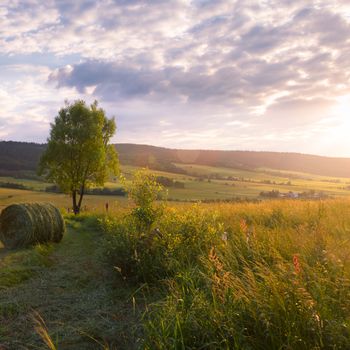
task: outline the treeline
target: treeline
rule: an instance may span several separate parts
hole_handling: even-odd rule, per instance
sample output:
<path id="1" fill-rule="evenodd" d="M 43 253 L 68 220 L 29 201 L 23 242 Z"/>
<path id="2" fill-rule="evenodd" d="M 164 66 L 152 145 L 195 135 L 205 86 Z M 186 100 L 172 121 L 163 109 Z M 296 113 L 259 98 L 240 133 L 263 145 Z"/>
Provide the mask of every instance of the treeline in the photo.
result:
<path id="1" fill-rule="evenodd" d="M 89 195 L 101 195 L 120 196 L 126 196 L 127 192 L 122 188 L 116 188 L 112 189 L 103 187 L 105 188 L 94 188 L 86 190 L 85 193 Z M 48 186 L 45 188 L 45 192 L 56 193 L 63 193 L 59 187 L 55 185 L 50 185 L 52 186 Z"/>
<path id="2" fill-rule="evenodd" d="M 0 170 L 0 177 L 11 177 L 17 179 L 24 179 L 40 181 L 41 180 L 40 176 L 36 175 L 35 171 L 33 170 Z"/>
<path id="3" fill-rule="evenodd" d="M 157 182 L 165 187 L 180 188 L 182 189 L 185 188 L 185 183 L 178 181 L 175 180 L 171 178 L 163 176 L 159 176 L 155 178 Z"/>
<path id="4" fill-rule="evenodd" d="M 127 192 L 122 188 L 117 188 L 113 189 L 109 188 L 95 188 L 91 189 L 87 189 L 86 194 L 93 195 L 100 195 L 121 196 L 126 196 Z M 6 182 L 0 182 L 0 188 L 16 189 L 21 190 L 34 190 L 33 188 L 20 183 Z M 60 188 L 56 185 L 49 185 L 51 186 L 47 186 L 44 190 L 36 190 L 38 191 L 42 191 L 50 193 L 63 193 Z"/>
<path id="5" fill-rule="evenodd" d="M 198 175 L 198 173 L 194 172 L 188 172 L 188 175 L 196 178 L 195 181 L 203 182 L 204 181 L 211 182 L 212 180 L 231 181 L 242 182 L 260 184 L 281 185 L 289 186 L 293 186 L 293 185 L 290 180 L 289 180 L 285 182 L 278 182 L 271 180 L 260 180 L 241 177 L 228 176 L 224 176 L 219 174 L 202 175 Z"/>
<path id="6" fill-rule="evenodd" d="M 23 190 L 28 190 L 31 189 L 22 184 L 9 182 L 0 182 L 0 188 L 18 189 Z"/>
<path id="7" fill-rule="evenodd" d="M 105 188 L 94 188 L 86 190 L 85 194 L 94 195 L 100 195 L 121 196 L 127 196 L 127 191 L 123 188 L 109 188 L 103 187 Z M 176 181 L 168 177 L 160 176 L 156 178 L 157 182 L 165 187 L 180 188 L 185 188 L 184 182 Z M 24 190 L 33 190 L 33 188 L 20 183 L 6 182 L 0 182 L 0 188 L 4 188 Z M 53 193 L 63 193 L 61 189 L 56 185 L 45 186 L 44 192 Z"/>
<path id="8" fill-rule="evenodd" d="M 236 196 L 238 197 L 224 198 L 219 198 L 211 199 L 207 198 L 199 200 L 197 199 L 187 199 L 167 198 L 167 201 L 171 202 L 192 203 L 204 203 L 208 204 L 213 203 L 257 203 L 261 202 L 261 199 L 256 198 L 242 197 Z"/>
<path id="9" fill-rule="evenodd" d="M 290 191 L 285 193 L 278 190 L 272 190 L 270 191 L 263 191 L 259 193 L 260 197 L 271 198 L 282 198 L 297 199 L 295 198 L 302 199 L 322 199 L 329 198 L 329 195 L 325 194 L 324 192 L 320 191 L 311 190 L 302 192 L 294 192 Z"/>

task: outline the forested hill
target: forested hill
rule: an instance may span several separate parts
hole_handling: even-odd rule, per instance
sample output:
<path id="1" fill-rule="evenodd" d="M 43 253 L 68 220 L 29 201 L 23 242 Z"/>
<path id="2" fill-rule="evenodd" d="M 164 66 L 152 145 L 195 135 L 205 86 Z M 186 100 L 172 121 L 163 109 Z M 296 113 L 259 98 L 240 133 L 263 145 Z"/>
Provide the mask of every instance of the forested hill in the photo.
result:
<path id="1" fill-rule="evenodd" d="M 33 143 L 7 141 L 0 141 L 0 176 L 4 176 L 16 174 L 20 176 L 24 174 L 35 171 L 41 155 L 44 149 L 45 149 L 45 145 Z"/>
<path id="2" fill-rule="evenodd" d="M 116 144 L 116 148 L 118 152 L 121 163 L 126 164 L 140 166 L 147 166 L 154 169 L 175 172 L 182 172 L 183 170 L 175 165 L 178 163 L 187 163 L 254 170 L 261 167 L 278 170 L 295 171 L 335 177 L 350 177 L 350 158 L 335 158 L 293 153 L 238 151 L 181 150 L 178 150 L 145 145 L 127 144 Z M 7 141 L 9 142 L 2 141 L 0 144 L 0 176 L 15 174 L 31 171 L 35 171 L 41 154 L 45 148 L 45 145 L 41 144 Z"/>

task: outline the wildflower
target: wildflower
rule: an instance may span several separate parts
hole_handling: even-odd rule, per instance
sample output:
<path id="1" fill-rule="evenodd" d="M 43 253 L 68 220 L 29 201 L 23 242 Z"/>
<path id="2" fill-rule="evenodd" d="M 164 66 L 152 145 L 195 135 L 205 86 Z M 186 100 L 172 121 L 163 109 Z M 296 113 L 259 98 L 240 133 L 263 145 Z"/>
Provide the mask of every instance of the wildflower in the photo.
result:
<path id="1" fill-rule="evenodd" d="M 227 242 L 228 238 L 228 233 L 226 232 L 224 232 L 221 237 L 221 239 L 225 242 Z"/>
<path id="2" fill-rule="evenodd" d="M 299 258 L 298 255 L 294 254 L 293 257 L 293 262 L 295 274 L 299 275 L 301 271 Z"/>
<path id="3" fill-rule="evenodd" d="M 248 231 L 248 227 L 247 223 L 245 219 L 242 219 L 240 222 L 240 228 L 243 233 L 246 233 Z"/>
<path id="4" fill-rule="evenodd" d="M 241 231 L 245 234 L 246 238 L 246 241 L 249 246 L 250 241 L 253 236 L 254 239 L 255 235 L 255 230 L 253 225 L 248 225 L 246 221 L 247 220 L 242 219 L 240 222 L 240 227 Z"/>

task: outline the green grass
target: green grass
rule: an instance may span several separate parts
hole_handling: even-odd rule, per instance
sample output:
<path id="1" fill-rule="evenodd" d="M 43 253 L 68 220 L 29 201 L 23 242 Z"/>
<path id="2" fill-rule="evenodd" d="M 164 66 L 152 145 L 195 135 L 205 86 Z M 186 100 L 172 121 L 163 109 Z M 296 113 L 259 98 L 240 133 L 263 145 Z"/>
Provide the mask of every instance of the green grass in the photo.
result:
<path id="1" fill-rule="evenodd" d="M 40 245 L 26 250 L 20 250 L 12 252 L 6 251 L 0 252 L 1 261 L 0 262 L 0 289 L 11 287 L 15 286 L 31 278 L 43 267 L 50 266 L 51 262 L 50 258 L 50 254 L 52 250 L 52 246 L 48 245 Z"/>
<path id="2" fill-rule="evenodd" d="M 152 171 L 155 175 L 168 177 L 185 184 L 185 189 L 168 188 L 169 199 L 183 200 L 228 199 L 235 197 L 254 199 L 259 197 L 260 192 L 265 191 L 278 190 L 281 192 L 306 192 L 310 190 L 321 191 L 331 196 L 339 197 L 350 196 L 350 191 L 345 189 L 349 185 L 350 179 L 344 178 L 332 178 L 324 176 L 293 172 L 288 172 L 270 169 L 245 170 L 232 168 L 214 167 L 192 164 L 176 164 L 176 166 L 185 170 L 188 174 L 176 174 L 159 171 Z M 139 168 L 131 166 L 122 166 L 122 172 L 129 184 L 132 174 Z M 120 187 L 118 180 L 107 183 L 107 187 L 113 188 Z M 198 177 L 211 177 L 210 183 L 206 180 L 198 181 Z M 233 182 L 227 178 L 237 178 Z M 221 179 L 215 179 L 215 175 L 221 177 Z M 286 185 L 290 181 L 292 185 Z M 269 180 L 271 183 L 264 183 Z"/>
<path id="3" fill-rule="evenodd" d="M 164 176 L 184 183 L 185 189 L 173 188 L 168 188 L 168 198 L 172 200 L 187 201 L 241 198 L 256 199 L 262 191 L 268 191 L 277 190 L 284 193 L 293 192 L 321 191 L 332 197 L 350 197 L 350 190 L 346 189 L 349 185 L 350 179 L 344 178 L 333 178 L 317 175 L 268 169 L 263 168 L 254 170 L 246 170 L 230 168 L 214 167 L 192 164 L 176 164 L 176 166 L 185 170 L 188 174 L 177 174 L 159 171 L 151 171 L 157 176 Z M 49 201 L 62 208 L 67 208 L 71 206 L 71 201 L 69 197 L 61 194 L 38 192 L 43 190 L 51 184 L 33 180 L 17 179 L 9 177 L 0 177 L 0 182 L 14 182 L 33 189 L 35 191 L 22 191 L 0 188 L 0 210 L 5 204 L 21 201 Z M 86 196 L 83 205 L 87 205 L 89 211 L 103 211 L 105 203 L 109 201 L 110 207 L 118 208 L 121 202 L 125 204 L 125 198 L 114 196 Z M 133 174 L 139 168 L 122 164 L 121 170 L 126 180 L 129 185 Z M 104 186 L 111 189 L 121 188 L 122 184 L 117 178 L 112 178 Z M 211 177 L 210 183 L 206 180 L 198 181 L 200 177 Z M 234 181 L 228 179 L 235 177 Z M 215 179 L 218 175 L 221 179 Z M 292 185 L 287 185 L 288 181 Z"/>
<path id="4" fill-rule="evenodd" d="M 179 162 L 176 166 L 185 170 L 189 175 L 196 176 L 212 176 L 217 174 L 222 177 L 226 177 L 230 176 L 240 178 L 244 178 L 254 180 L 269 180 L 278 182 L 285 181 L 287 177 L 283 176 L 275 176 L 267 174 L 263 172 L 238 169 L 230 168 L 218 167 L 214 167 L 202 165 L 192 164 L 180 164 Z"/>
<path id="5" fill-rule="evenodd" d="M 111 280 L 112 268 L 103 265 L 99 248 L 100 244 L 101 234 L 96 223 L 96 216 L 80 216 L 78 220 L 73 217 L 67 217 L 68 231 L 61 243 L 16 251 L 0 251 L 0 344 L 7 349 L 47 349 L 41 337 L 35 332 L 35 315 L 39 314 L 45 322 L 50 337 L 58 349 L 105 349 L 107 345 L 112 349 L 132 349 L 137 342 L 138 327 L 135 321 L 139 308 L 134 310 L 130 298 L 134 289 Z"/>
<path id="6" fill-rule="evenodd" d="M 260 203 L 220 204 L 179 204 L 165 207 L 149 232 L 141 231 L 130 216 L 130 208 L 124 207 L 99 222 L 96 214 L 66 215 L 68 231 L 61 243 L 13 251 L 0 250 L 0 345 L 10 349 L 44 349 L 48 347 L 35 329 L 41 317 L 45 325 L 41 324 L 57 349 L 271 349 L 348 349 L 350 345 L 350 214 L 350 200 L 339 199 L 319 202 L 305 201 L 268 201 Z M 161 234 L 151 234 L 156 226 Z"/>

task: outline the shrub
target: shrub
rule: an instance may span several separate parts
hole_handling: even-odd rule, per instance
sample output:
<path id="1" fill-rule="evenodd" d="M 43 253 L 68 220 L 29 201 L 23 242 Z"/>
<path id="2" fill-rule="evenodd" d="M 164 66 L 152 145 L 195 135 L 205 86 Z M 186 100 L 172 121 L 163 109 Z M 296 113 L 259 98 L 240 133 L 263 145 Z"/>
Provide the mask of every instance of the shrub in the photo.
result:
<path id="1" fill-rule="evenodd" d="M 185 211 L 172 208 L 164 208 L 161 216 L 157 217 L 154 223 L 155 229 L 140 233 L 137 221 L 133 217 L 134 213 L 123 218 L 114 218 L 106 217 L 101 221 L 105 234 L 104 253 L 121 274 L 125 278 L 146 282 L 153 282 L 163 278 L 172 276 L 183 267 L 200 263 L 200 256 L 209 250 L 215 242 L 222 244 L 221 236 L 224 232 L 222 224 L 218 220 L 217 214 L 202 210 L 198 206 L 194 206 Z"/>
<path id="2" fill-rule="evenodd" d="M 133 202 L 135 206 L 131 214 L 135 221 L 136 226 L 139 233 L 145 232 L 149 232 L 153 223 L 157 217 L 161 215 L 162 206 L 156 205 L 156 200 L 161 198 L 161 196 L 164 191 L 163 186 L 157 182 L 156 177 L 145 168 L 135 172 L 131 185 L 127 187 L 128 196 Z"/>

